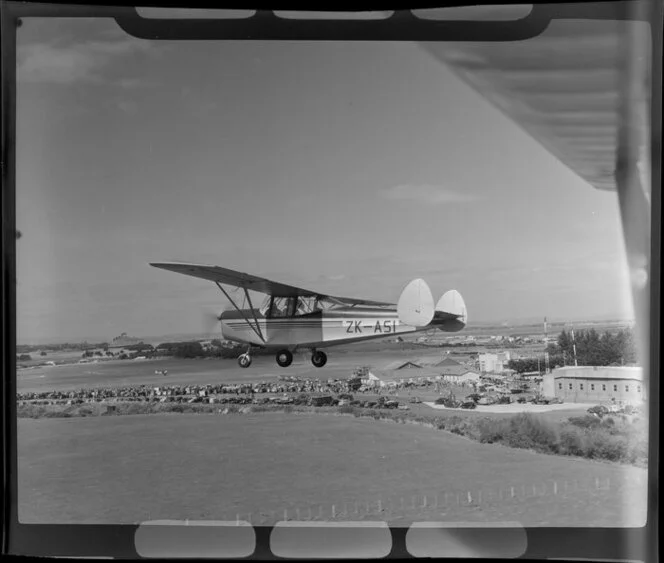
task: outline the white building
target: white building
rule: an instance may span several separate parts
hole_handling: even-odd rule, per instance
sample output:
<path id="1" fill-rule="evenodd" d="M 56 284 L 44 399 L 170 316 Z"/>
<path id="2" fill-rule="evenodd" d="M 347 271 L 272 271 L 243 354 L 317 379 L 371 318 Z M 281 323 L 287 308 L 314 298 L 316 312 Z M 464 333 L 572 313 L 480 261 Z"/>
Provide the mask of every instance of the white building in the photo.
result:
<path id="1" fill-rule="evenodd" d="M 507 368 L 507 364 L 511 358 L 509 350 L 495 354 L 491 353 L 484 353 L 479 355 L 480 371 L 484 373 L 502 373 Z"/>
<path id="2" fill-rule="evenodd" d="M 634 404 L 647 400 L 646 389 L 643 383 L 643 373 L 641 367 L 614 366 L 569 366 L 556 369 L 543 377 L 542 394 L 548 397 L 556 397 L 568 402 L 590 403 L 595 402 L 620 402 Z"/>

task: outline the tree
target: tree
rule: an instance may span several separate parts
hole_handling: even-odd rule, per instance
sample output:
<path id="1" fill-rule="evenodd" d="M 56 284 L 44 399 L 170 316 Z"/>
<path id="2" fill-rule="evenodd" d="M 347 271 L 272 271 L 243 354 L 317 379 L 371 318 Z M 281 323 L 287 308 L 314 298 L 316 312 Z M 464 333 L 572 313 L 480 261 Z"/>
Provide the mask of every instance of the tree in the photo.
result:
<path id="1" fill-rule="evenodd" d="M 183 343 L 177 346 L 174 351 L 174 355 L 178 357 L 185 358 L 192 358 L 204 356 L 205 352 L 199 342 L 186 342 L 188 343 Z"/>
<path id="2" fill-rule="evenodd" d="M 558 338 L 558 346 L 561 350 L 563 352 L 567 355 L 571 357 L 573 353 L 572 347 L 572 343 L 570 335 L 563 329 Z"/>

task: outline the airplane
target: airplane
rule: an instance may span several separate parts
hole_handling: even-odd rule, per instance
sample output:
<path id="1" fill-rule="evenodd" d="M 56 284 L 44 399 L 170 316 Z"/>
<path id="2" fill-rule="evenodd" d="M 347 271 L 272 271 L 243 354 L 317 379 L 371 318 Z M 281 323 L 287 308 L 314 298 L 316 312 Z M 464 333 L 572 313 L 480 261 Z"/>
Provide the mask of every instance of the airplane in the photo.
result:
<path id="1" fill-rule="evenodd" d="M 382 338 L 408 333 L 437 329 L 447 332 L 458 332 L 467 325 L 467 312 L 465 302 L 457 290 L 446 291 L 435 305 L 430 288 L 423 279 L 414 279 L 404 288 L 396 305 L 391 303 L 333 296 L 285 284 L 218 266 L 172 262 L 150 263 L 154 267 L 214 282 L 236 309 L 222 312 L 217 318 L 221 323 L 222 336 L 227 340 L 247 344 L 247 351 L 238 357 L 238 364 L 247 369 L 252 363 L 251 351 L 257 348 L 275 351 L 277 364 L 282 367 L 291 366 L 294 351 L 304 349 L 311 349 L 311 363 L 318 368 L 324 367 L 328 356 L 320 348 L 360 341 Z M 240 308 L 221 284 L 242 289 L 249 308 Z M 255 309 L 248 291 L 254 291 L 267 295 L 261 305 Z"/>

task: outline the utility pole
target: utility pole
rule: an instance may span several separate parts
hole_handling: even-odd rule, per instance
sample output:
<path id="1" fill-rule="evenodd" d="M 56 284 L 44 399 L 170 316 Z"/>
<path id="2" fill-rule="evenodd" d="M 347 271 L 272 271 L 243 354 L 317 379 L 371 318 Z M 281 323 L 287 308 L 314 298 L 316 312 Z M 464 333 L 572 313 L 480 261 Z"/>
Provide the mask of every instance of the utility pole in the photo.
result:
<path id="1" fill-rule="evenodd" d="M 574 361 L 574 365 L 578 367 L 577 357 L 575 341 L 574 332 L 572 327 L 571 332 L 572 339 L 573 345 Z"/>

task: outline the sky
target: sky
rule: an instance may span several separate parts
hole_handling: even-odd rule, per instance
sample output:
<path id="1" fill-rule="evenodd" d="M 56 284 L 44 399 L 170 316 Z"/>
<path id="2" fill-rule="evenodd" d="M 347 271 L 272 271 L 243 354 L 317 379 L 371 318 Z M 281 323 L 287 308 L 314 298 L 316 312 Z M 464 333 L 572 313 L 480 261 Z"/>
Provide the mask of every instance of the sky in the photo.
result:
<path id="1" fill-rule="evenodd" d="M 202 311 L 219 311 L 229 306 L 213 283 L 149 267 L 148 263 L 171 260 L 219 265 L 329 294 L 395 302 L 407 282 L 420 276 L 430 285 L 435 299 L 453 287 L 465 297 L 470 322 L 508 322 L 545 317 L 563 320 L 633 318 L 616 193 L 594 190 L 417 44 L 356 42 L 158 42 L 131 38 L 109 19 L 26 19 L 18 32 L 17 173 L 17 227 L 23 235 L 17 242 L 17 333 L 19 342 L 74 338 L 107 339 L 124 332 L 136 336 L 203 332 Z"/>

